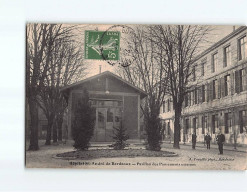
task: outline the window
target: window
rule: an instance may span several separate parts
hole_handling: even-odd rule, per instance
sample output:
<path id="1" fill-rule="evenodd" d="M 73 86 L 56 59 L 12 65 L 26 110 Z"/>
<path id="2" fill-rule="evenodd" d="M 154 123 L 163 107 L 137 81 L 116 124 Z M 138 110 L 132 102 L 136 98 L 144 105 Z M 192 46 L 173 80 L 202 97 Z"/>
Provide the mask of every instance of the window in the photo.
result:
<path id="1" fill-rule="evenodd" d="M 196 73 L 195 66 L 197 65 L 193 66 L 193 71 L 192 69 L 193 73 L 193 79 L 191 80 L 195 81 L 196 79 Z"/>
<path id="2" fill-rule="evenodd" d="M 226 67 L 231 65 L 231 55 L 230 46 L 228 46 L 224 48 L 224 62 L 223 66 Z"/>
<path id="3" fill-rule="evenodd" d="M 224 84 L 225 96 L 229 95 L 231 91 L 230 76 L 231 75 L 226 75 L 224 78 Z"/>
<path id="4" fill-rule="evenodd" d="M 185 134 L 188 134 L 189 128 L 189 119 L 186 119 L 185 122 Z"/>
<path id="5" fill-rule="evenodd" d="M 163 113 L 165 113 L 165 100 L 163 103 Z"/>
<path id="6" fill-rule="evenodd" d="M 202 125 L 202 134 L 205 134 L 205 116 L 202 116 L 201 120 L 202 119 L 201 123 Z"/>
<path id="7" fill-rule="evenodd" d="M 243 134 L 241 133 L 246 132 L 247 128 L 247 111 L 245 110 L 241 110 L 243 111 L 239 111 L 239 119 L 240 133 Z"/>
<path id="8" fill-rule="evenodd" d="M 239 60 L 241 60 L 247 58 L 247 40 L 245 35 L 243 38 L 239 39 Z"/>
<path id="9" fill-rule="evenodd" d="M 170 99 L 168 99 L 167 102 L 167 107 L 169 113 L 170 111 Z"/>
<path id="10" fill-rule="evenodd" d="M 109 108 L 107 110 L 107 122 L 113 122 L 113 109 Z"/>
<path id="11" fill-rule="evenodd" d="M 216 53 L 212 55 L 212 72 L 213 72 L 217 71 L 218 65 L 218 53 Z"/>
<path id="12" fill-rule="evenodd" d="M 194 89 L 194 103 L 197 104 L 198 104 L 198 98 L 197 89 Z"/>
<path id="13" fill-rule="evenodd" d="M 202 93 L 202 102 L 206 102 L 205 101 L 206 94 L 205 85 L 202 85 L 202 89 L 201 87 Z"/>
<path id="14" fill-rule="evenodd" d="M 191 91 L 190 93 L 191 101 L 191 106 L 194 105 L 194 94 L 193 93 L 195 92 Z"/>
<path id="15" fill-rule="evenodd" d="M 217 128 L 218 130 L 218 114 L 214 114 L 216 115 L 212 115 L 212 133 L 215 134 L 216 130 Z"/>
<path id="16" fill-rule="evenodd" d="M 231 113 L 229 112 L 230 113 L 225 113 L 224 117 L 225 121 L 225 134 L 228 134 L 229 132 L 229 130 L 232 126 Z"/>
<path id="17" fill-rule="evenodd" d="M 193 133 L 197 134 L 196 133 L 197 125 L 197 118 L 193 118 Z"/>
<path id="18" fill-rule="evenodd" d="M 167 126 L 168 132 L 167 132 L 169 136 L 170 134 L 170 122 L 168 122 L 168 128 Z"/>
<path id="19" fill-rule="evenodd" d="M 186 94 L 185 97 L 185 107 L 189 106 L 188 105 L 188 94 Z"/>
<path id="20" fill-rule="evenodd" d="M 243 82 L 244 80 L 243 79 L 244 69 L 240 69 L 242 70 L 239 70 L 239 91 L 242 92 L 243 90 Z"/>
<path id="21" fill-rule="evenodd" d="M 191 98 L 192 100 L 191 96 L 191 92 L 188 92 L 188 106 L 191 106 Z"/>
<path id="22" fill-rule="evenodd" d="M 44 131 L 48 129 L 48 125 L 42 125 L 42 131 Z"/>
<path id="23" fill-rule="evenodd" d="M 205 72 L 206 59 L 204 59 L 201 63 L 201 76 L 204 76 Z"/>
<path id="24" fill-rule="evenodd" d="M 217 84 L 217 80 L 213 80 L 213 87 L 212 91 L 213 89 L 213 94 L 211 95 L 213 95 L 212 99 L 216 99 L 217 97 L 216 98 L 217 90 L 217 86 L 218 88 Z"/>

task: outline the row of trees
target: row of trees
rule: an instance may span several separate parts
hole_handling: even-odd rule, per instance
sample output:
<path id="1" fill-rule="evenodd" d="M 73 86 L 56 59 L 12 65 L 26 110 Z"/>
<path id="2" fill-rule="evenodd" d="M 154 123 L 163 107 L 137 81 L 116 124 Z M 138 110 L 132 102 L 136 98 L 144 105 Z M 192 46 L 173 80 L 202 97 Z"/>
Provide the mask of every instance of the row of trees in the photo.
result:
<path id="1" fill-rule="evenodd" d="M 85 67 L 82 62 L 83 60 L 83 54 L 81 46 L 78 44 L 76 31 L 79 27 L 75 25 L 73 26 L 58 24 L 28 24 L 26 30 L 26 100 L 30 114 L 30 141 L 29 150 L 39 150 L 38 141 L 38 106 L 42 109 L 47 119 L 48 123 L 46 142 L 45 144 L 47 145 L 51 144 L 51 138 L 53 134 L 53 142 L 57 142 L 58 140 L 62 140 L 62 129 L 63 117 L 66 107 L 66 101 L 59 91 L 61 87 L 69 84 L 83 77 L 85 73 Z"/>
<path id="2" fill-rule="evenodd" d="M 150 25 L 148 26 L 138 26 L 129 34 L 128 39 L 125 40 L 125 48 L 122 52 L 121 66 L 119 71 L 122 77 L 146 91 L 148 95 L 142 106 L 149 149 L 154 150 L 160 150 L 161 132 L 161 123 L 159 115 L 161 106 L 164 99 L 165 95 L 171 96 L 175 113 L 174 128 L 174 148 L 179 148 L 180 134 L 181 129 L 180 122 L 183 101 L 185 96 L 195 85 L 192 81 L 195 68 L 193 63 L 193 59 L 201 50 L 202 45 L 205 43 L 207 36 L 211 30 L 210 26 L 193 25 L 195 26 L 185 25 L 177 25 L 173 26 L 169 25 Z M 125 69 L 121 67 L 125 65 Z"/>

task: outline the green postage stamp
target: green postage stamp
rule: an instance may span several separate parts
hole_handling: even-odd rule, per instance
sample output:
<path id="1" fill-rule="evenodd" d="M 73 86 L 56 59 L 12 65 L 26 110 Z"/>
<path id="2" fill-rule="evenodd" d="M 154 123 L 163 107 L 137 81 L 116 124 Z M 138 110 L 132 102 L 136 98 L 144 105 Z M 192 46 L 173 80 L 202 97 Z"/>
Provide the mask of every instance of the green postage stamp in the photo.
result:
<path id="1" fill-rule="evenodd" d="M 116 31 L 85 31 L 85 59 L 104 60 L 119 60 L 119 56 L 120 36 L 120 32 Z"/>

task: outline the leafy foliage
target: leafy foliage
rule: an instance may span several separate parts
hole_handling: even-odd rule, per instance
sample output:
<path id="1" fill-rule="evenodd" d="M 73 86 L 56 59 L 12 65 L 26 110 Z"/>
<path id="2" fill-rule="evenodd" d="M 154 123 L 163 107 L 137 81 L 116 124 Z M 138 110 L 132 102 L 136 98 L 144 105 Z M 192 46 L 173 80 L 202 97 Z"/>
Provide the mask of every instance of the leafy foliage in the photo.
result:
<path id="1" fill-rule="evenodd" d="M 78 102 L 75 112 L 75 114 L 72 126 L 72 135 L 75 142 L 73 146 L 75 147 L 73 148 L 80 150 L 84 150 L 88 149 L 90 140 L 92 138 L 94 130 L 95 120 L 95 109 L 91 107 L 89 100 L 89 96 L 87 91 L 85 89 L 82 97 Z"/>

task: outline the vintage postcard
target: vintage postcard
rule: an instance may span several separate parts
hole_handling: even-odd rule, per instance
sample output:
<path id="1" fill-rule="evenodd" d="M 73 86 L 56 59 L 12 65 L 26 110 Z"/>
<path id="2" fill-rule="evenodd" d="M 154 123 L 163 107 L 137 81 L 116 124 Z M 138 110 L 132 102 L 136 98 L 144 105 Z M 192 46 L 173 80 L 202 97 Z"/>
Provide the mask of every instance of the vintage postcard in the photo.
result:
<path id="1" fill-rule="evenodd" d="M 124 169 L 215 170 L 245 170 L 247 166 L 247 26 L 173 25 L 103 24 L 67 24 L 27 23 L 26 28 L 26 63 L 25 146 L 25 164 L 27 168 L 69 168 L 92 169 Z"/>

